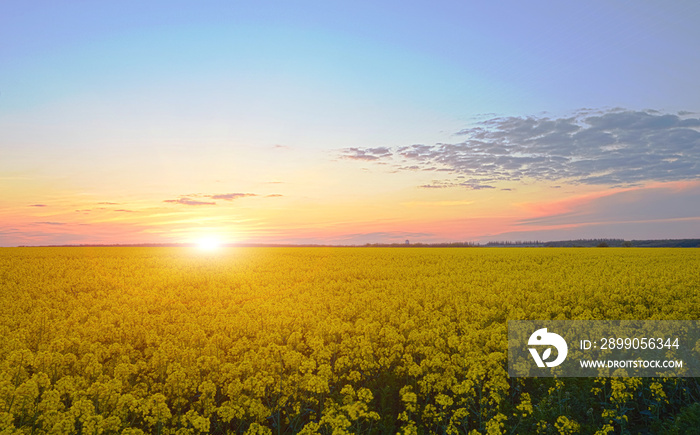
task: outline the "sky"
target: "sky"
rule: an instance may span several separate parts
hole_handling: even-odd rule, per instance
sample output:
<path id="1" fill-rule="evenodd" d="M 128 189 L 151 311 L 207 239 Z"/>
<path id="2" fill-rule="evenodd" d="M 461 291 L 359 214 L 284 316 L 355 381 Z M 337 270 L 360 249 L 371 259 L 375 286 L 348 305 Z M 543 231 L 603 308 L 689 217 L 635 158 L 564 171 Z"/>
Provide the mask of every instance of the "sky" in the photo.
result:
<path id="1" fill-rule="evenodd" d="M 32 1 L 8 0 L 0 3 L 0 246 L 80 244 L 188 243 L 206 240 L 227 243 L 309 243 L 330 244 L 472 242 L 598 238 L 647 239 L 700 238 L 700 40 L 700 4 L 694 1 L 484 2 L 456 1 L 297 1 Z"/>

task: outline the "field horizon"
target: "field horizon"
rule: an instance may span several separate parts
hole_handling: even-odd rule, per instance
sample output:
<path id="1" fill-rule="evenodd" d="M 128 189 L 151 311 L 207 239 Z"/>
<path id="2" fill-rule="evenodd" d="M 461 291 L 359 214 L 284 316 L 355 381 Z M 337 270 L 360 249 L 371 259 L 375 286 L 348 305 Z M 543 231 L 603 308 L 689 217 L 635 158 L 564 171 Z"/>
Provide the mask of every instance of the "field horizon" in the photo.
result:
<path id="1" fill-rule="evenodd" d="M 590 239 L 557 240 L 543 241 L 523 241 L 517 240 L 480 243 L 476 242 L 445 242 L 427 243 L 417 242 L 411 243 L 409 239 L 402 243 L 375 243 L 353 244 L 296 244 L 274 243 L 225 243 L 215 244 L 215 248 L 232 247 L 412 247 L 498 247 L 700 247 L 700 239 L 696 238 L 627 240 L 620 238 L 594 238 Z M 29 247 L 193 247 L 202 246 L 202 243 L 191 242 L 189 243 L 157 243 L 93 244 L 88 243 L 82 244 L 52 245 L 29 245 L 7 246 L 24 248 Z"/>

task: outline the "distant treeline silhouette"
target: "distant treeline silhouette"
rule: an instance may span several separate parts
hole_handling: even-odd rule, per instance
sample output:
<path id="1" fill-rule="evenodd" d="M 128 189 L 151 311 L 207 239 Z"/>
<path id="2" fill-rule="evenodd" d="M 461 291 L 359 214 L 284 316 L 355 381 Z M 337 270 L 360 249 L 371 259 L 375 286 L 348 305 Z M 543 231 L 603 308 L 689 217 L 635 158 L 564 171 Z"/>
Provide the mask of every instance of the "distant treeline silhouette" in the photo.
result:
<path id="1" fill-rule="evenodd" d="M 700 247 L 700 239 L 666 239 L 632 240 L 599 238 L 601 239 L 583 239 L 552 241 L 493 241 L 482 244 L 474 242 L 415 243 L 369 243 L 362 245 L 316 244 L 267 244 L 257 243 L 223 244 L 222 247 L 396 247 L 407 248 L 430 247 L 448 247 L 452 248 L 469 247 L 687 247 Z M 18 247 L 194 247 L 198 244 L 186 243 L 144 243 L 140 244 L 94 244 L 30 246 L 22 245 Z"/>
<path id="2" fill-rule="evenodd" d="M 645 240 L 604 239 L 577 239 L 575 240 L 549 241 L 547 242 L 536 241 L 514 242 L 488 242 L 483 246 L 496 247 L 700 247 L 700 239 L 667 239 Z"/>

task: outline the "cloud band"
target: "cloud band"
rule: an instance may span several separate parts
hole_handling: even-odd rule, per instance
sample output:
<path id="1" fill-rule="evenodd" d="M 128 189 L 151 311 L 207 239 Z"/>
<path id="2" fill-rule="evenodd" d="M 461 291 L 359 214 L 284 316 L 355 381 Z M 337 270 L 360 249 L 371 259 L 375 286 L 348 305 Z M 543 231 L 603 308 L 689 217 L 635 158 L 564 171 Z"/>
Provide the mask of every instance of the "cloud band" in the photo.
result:
<path id="1" fill-rule="evenodd" d="M 394 162 L 399 170 L 443 171 L 453 176 L 450 180 L 437 182 L 422 187 L 443 187 L 460 186 L 476 189 L 489 188 L 496 181 L 517 181 L 525 179 L 556 181 L 560 180 L 583 184 L 631 184 L 647 181 L 674 181 L 700 178 L 700 118 L 689 117 L 687 112 L 677 115 L 652 111 L 631 111 L 615 109 L 597 112 L 582 111 L 569 118 L 508 117 L 493 118 L 457 133 L 465 138 L 462 142 L 452 144 L 414 145 L 395 148 L 350 148 L 343 150 L 342 157 L 353 160 Z"/>

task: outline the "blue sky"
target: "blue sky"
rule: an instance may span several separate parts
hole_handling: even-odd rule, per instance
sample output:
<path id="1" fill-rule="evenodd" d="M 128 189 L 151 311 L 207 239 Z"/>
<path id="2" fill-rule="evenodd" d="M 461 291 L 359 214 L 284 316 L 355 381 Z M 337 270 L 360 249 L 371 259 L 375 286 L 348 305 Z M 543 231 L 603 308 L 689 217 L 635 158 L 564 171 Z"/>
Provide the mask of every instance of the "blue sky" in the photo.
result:
<path id="1" fill-rule="evenodd" d="M 166 81 L 159 92 L 175 91 L 181 83 L 180 97 L 212 89 L 230 90 L 237 78 L 248 85 L 270 86 L 270 78 L 284 78 L 300 85 L 315 85 L 318 92 L 336 91 L 345 98 L 354 94 L 358 100 L 369 95 L 386 104 L 413 103 L 419 107 L 462 120 L 479 113 L 534 114 L 544 111 L 558 113 L 586 107 L 624 107 L 633 109 L 688 110 L 700 97 L 693 77 L 700 61 L 692 47 L 700 38 L 697 22 L 700 9 L 694 2 L 506 2 L 260 2 L 48 2 L 7 2 L 1 6 L 0 50 L 3 73 L 5 108 L 43 103 L 79 92 L 103 95 Z M 19 96 L 14 86 L 30 88 Z"/>
<path id="2" fill-rule="evenodd" d="M 373 242 L 374 234 L 426 234 L 425 241 L 513 235 L 518 206 L 542 198 L 566 201 L 565 194 L 550 195 L 552 185 L 570 184 L 569 198 L 591 195 L 589 179 L 598 179 L 597 189 L 626 188 L 660 182 L 695 182 L 698 178 L 694 112 L 700 110 L 700 89 L 697 85 L 700 6 L 695 2 L 222 2 L 148 1 L 91 2 L 7 1 L 0 5 L 0 154 L 0 181 L 5 192 L 7 245 L 26 239 L 28 223 L 56 221 L 74 228 L 35 239 L 50 242 L 92 237 L 99 240 L 190 237 L 187 233 L 220 232 L 238 240 L 343 241 L 345 236 Z M 676 116 L 684 123 L 663 131 L 645 130 L 644 137 L 618 154 L 615 164 L 625 166 L 628 156 L 648 163 L 611 174 L 601 152 L 582 154 L 567 166 L 609 172 L 556 178 L 549 168 L 528 167 L 522 180 L 509 167 L 487 165 L 495 155 L 478 159 L 471 153 L 447 151 L 440 144 L 464 144 L 466 131 L 472 140 L 486 121 L 500 133 L 491 132 L 491 140 L 515 140 L 504 119 L 575 120 L 587 132 L 583 108 L 608 120 L 634 116 Z M 405 203 L 501 204 L 500 208 L 455 208 L 438 219 L 512 219 L 509 227 L 436 233 L 426 212 L 378 210 L 389 198 Z M 250 192 L 256 196 L 235 196 L 237 205 L 255 198 L 280 198 L 276 205 L 260 204 L 232 211 L 237 231 L 218 213 L 171 208 L 166 214 L 157 207 L 174 207 L 173 199 L 203 197 Z M 115 202 L 142 215 L 123 222 L 124 228 L 94 234 L 75 226 L 108 225 L 110 217 L 74 219 L 67 211 L 93 209 L 99 202 Z M 398 162 L 403 148 L 417 145 L 432 147 L 430 158 L 444 166 L 436 169 L 422 161 Z M 306 233 L 302 210 L 314 209 L 311 227 L 329 227 L 323 234 Z M 487 181 L 516 182 L 488 194 L 474 190 Z M 155 217 L 170 213 L 190 217 L 158 223 L 169 230 L 153 231 Z M 365 150 L 389 149 L 383 158 L 370 162 Z M 619 142 L 631 137 L 618 125 L 610 136 Z M 469 180 L 467 168 L 479 163 L 479 180 Z M 697 236 L 693 220 L 677 234 Z M 685 143 L 659 144 L 659 140 L 684 136 Z M 378 214 L 352 212 L 353 219 L 339 218 L 360 207 Z M 569 149 L 573 138 L 563 139 L 554 149 Z M 506 155 L 512 160 L 530 151 L 523 148 Z M 663 175 L 650 159 L 667 162 Z M 49 203 L 50 207 L 26 209 L 26 204 Z M 296 213 L 298 217 L 287 229 L 283 220 Z M 668 176 L 673 161 L 683 172 Z M 601 142 L 599 149 L 607 152 L 617 146 Z M 274 182 L 284 191 L 265 191 Z M 438 169 L 451 177 L 433 177 Z M 641 143 L 661 152 L 643 151 Z M 256 221 L 256 228 L 239 223 Z"/>

